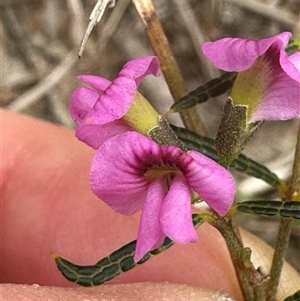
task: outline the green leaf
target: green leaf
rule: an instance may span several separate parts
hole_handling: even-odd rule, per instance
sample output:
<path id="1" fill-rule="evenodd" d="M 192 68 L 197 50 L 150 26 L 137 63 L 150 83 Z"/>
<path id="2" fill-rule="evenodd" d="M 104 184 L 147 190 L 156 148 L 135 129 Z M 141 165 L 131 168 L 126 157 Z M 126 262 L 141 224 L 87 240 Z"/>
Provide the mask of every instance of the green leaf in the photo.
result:
<path id="1" fill-rule="evenodd" d="M 290 40 L 286 48 L 285 49 L 285 50 L 287 54 L 287 55 L 291 55 L 299 51 L 300 51 L 300 40 L 298 39 L 290 39 Z"/>
<path id="2" fill-rule="evenodd" d="M 191 108 L 196 105 L 207 101 L 209 98 L 216 97 L 225 93 L 230 90 L 233 85 L 235 78 L 236 80 L 237 73 L 225 73 L 217 78 L 211 80 L 207 82 L 203 85 L 190 92 L 190 93 L 180 99 L 172 105 L 170 111 L 175 112 L 179 112 L 185 109 Z"/>
<path id="3" fill-rule="evenodd" d="M 266 216 L 271 217 L 279 217 L 287 219 L 291 219 L 300 220 L 300 201 L 289 201 L 267 200 L 251 200 L 249 201 L 242 202 L 236 204 L 237 211 L 240 212 L 253 214 Z"/>
<path id="4" fill-rule="evenodd" d="M 290 296 L 284 299 L 284 301 L 300 301 L 300 290 L 297 291 L 297 292 Z"/>
<path id="5" fill-rule="evenodd" d="M 157 255 L 171 247 L 174 243 L 171 239 L 167 237 L 161 247 L 155 249 L 149 252 L 136 264 L 133 259 L 136 245 L 136 241 L 133 241 L 125 245 L 108 256 L 100 260 L 94 265 L 84 266 L 76 265 L 56 255 L 53 255 L 58 268 L 66 279 L 86 287 L 100 285 L 116 277 L 120 274 L 132 269 L 138 264 L 144 263 L 152 257 Z M 192 217 L 195 229 L 199 227 L 204 221 L 200 214 L 193 214 Z"/>
<path id="6" fill-rule="evenodd" d="M 230 167 L 231 167 L 250 176 L 260 179 L 264 181 L 273 187 L 277 189 L 281 189 L 283 185 L 285 185 L 283 181 L 279 179 L 277 175 L 272 172 L 266 167 L 247 157 L 242 154 L 240 154 L 231 162 Z M 180 139 L 188 149 L 197 151 L 209 157 L 218 163 L 218 157 L 213 139 L 207 137 L 201 136 L 189 130 L 172 125 L 172 128 Z"/>

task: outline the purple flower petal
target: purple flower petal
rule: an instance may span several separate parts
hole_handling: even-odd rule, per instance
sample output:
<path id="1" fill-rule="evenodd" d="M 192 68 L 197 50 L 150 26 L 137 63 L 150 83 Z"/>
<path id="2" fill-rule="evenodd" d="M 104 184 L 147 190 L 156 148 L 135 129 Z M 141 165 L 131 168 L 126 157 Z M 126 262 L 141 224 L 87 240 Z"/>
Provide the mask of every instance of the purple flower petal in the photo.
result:
<path id="1" fill-rule="evenodd" d="M 119 74 L 119 76 L 123 76 L 134 79 L 136 83 L 138 87 L 140 83 L 143 79 L 143 78 L 150 74 L 156 76 L 160 75 L 158 71 L 160 66 L 158 58 L 155 56 L 149 56 L 145 57 L 141 57 L 130 61 L 125 65 L 124 66 Z"/>
<path id="2" fill-rule="evenodd" d="M 101 199 L 116 211 L 122 214 L 130 215 L 141 209 L 146 196 L 147 190 L 150 182 L 143 176 L 149 166 L 147 164 L 148 160 L 151 160 L 151 154 L 157 154 L 160 150 L 158 145 L 154 142 L 141 134 L 134 132 L 127 132 L 124 134 L 115 136 L 102 144 L 93 160 L 90 174 L 91 190 Z"/>
<path id="3" fill-rule="evenodd" d="M 80 126 L 88 113 L 93 107 L 99 97 L 99 94 L 87 88 L 83 87 L 82 87 L 75 90 L 71 97 L 70 110 L 70 114 L 72 118 L 78 126 Z"/>
<path id="4" fill-rule="evenodd" d="M 122 119 L 113 121 L 105 124 L 98 125 L 100 124 L 90 124 L 92 125 L 85 124 L 80 127 L 76 130 L 76 136 L 79 140 L 84 142 L 92 148 L 97 149 L 107 140 L 113 137 L 131 130 L 131 129 Z"/>
<path id="5" fill-rule="evenodd" d="M 260 101 L 250 121 L 251 122 L 261 121 L 266 120 L 287 120 L 295 117 L 300 114 L 300 86 L 298 82 L 291 79 L 286 73 L 282 72 L 278 72 L 277 74 L 274 74 L 272 82 Z"/>
<path id="6" fill-rule="evenodd" d="M 244 71 L 250 68 L 260 56 L 262 56 L 272 45 L 279 49 L 284 49 L 286 47 L 291 36 L 291 33 L 287 32 L 284 32 L 273 37 L 264 39 L 258 41 L 254 40 L 250 40 L 235 38 L 226 38 L 212 42 L 207 42 L 203 44 L 202 49 L 205 56 L 218 68 L 222 70 L 231 72 L 232 71 L 239 72 Z"/>
<path id="7" fill-rule="evenodd" d="M 110 86 L 112 82 L 102 77 L 91 75 L 81 75 L 77 77 L 79 79 L 94 89 L 101 94 L 104 91 Z"/>
<path id="8" fill-rule="evenodd" d="M 159 62 L 156 56 L 150 56 L 132 60 L 123 67 L 118 76 L 104 92 L 103 90 L 103 94 L 97 102 L 92 110 L 86 115 L 86 123 L 102 124 L 122 118 L 130 108 L 136 95 L 138 86 L 142 79 L 149 74 L 158 75 Z"/>
<path id="9" fill-rule="evenodd" d="M 128 132 L 115 136 L 107 140 L 100 146 L 96 155 L 93 160 L 90 174 L 91 190 L 108 205 L 121 214 L 130 215 L 142 208 L 142 212 L 134 259 L 136 263 L 149 251 L 160 246 L 167 235 L 177 243 L 197 242 L 198 237 L 193 225 L 191 214 L 191 188 L 193 188 L 221 215 L 226 214 L 234 198 L 235 186 L 232 176 L 225 169 L 206 157 L 193 151 L 185 153 L 175 146 L 160 146 L 148 138 L 136 132 Z M 171 176 L 171 184 L 169 189 L 166 193 L 166 174 Z"/>
<path id="10" fill-rule="evenodd" d="M 287 55 L 284 49 L 282 49 L 280 55 L 280 66 L 289 77 L 298 82 L 300 82 L 300 53 L 299 51 L 293 54 L 294 55 L 287 56 Z"/>
<path id="11" fill-rule="evenodd" d="M 114 136 L 125 132 L 131 130 L 129 126 L 122 120 L 117 120 L 104 124 L 87 124 L 83 123 L 83 121 L 94 105 L 99 97 L 97 93 L 89 89 L 84 87 L 76 89 L 71 97 L 70 112 L 71 116 L 78 126 L 75 134 L 78 139 L 84 142 L 96 150 L 103 143 L 108 139 Z"/>
<path id="12" fill-rule="evenodd" d="M 87 114 L 83 122 L 86 124 L 103 124 L 111 122 L 115 120 L 120 119 L 124 116 L 129 109 L 135 96 L 136 92 L 136 86 L 134 82 L 130 79 L 124 78 L 116 78 L 113 82 L 103 93 L 98 99 L 95 103 L 93 107 Z"/>
<path id="13" fill-rule="evenodd" d="M 232 176 L 226 169 L 222 167 L 212 160 L 201 154 L 197 152 L 193 151 L 189 151 L 188 154 L 190 156 L 195 160 L 186 166 L 186 171 L 184 174 L 190 186 L 203 198 L 206 203 L 222 216 L 226 214 L 230 208 L 233 202 L 236 189 L 235 182 Z"/>
<path id="14" fill-rule="evenodd" d="M 165 236 L 160 227 L 159 215 L 164 198 L 164 178 L 162 177 L 157 179 L 149 185 L 145 202 L 143 206 L 137 239 L 136 249 L 134 256 L 134 261 L 137 262 L 148 252 L 161 244 Z"/>
<path id="15" fill-rule="evenodd" d="M 149 74 L 158 75 L 159 63 L 158 58 L 154 56 L 149 56 L 132 60 L 125 65 L 116 79 L 112 82 L 102 77 L 87 75 L 82 75 L 77 77 L 92 88 L 83 87 L 76 90 L 71 97 L 70 114 L 78 127 L 76 133 L 78 139 L 85 142 L 94 148 L 98 148 L 105 140 L 115 135 L 120 134 L 132 129 L 121 120 L 128 111 L 134 100 L 137 92 L 137 88 L 142 79 Z"/>
<path id="16" fill-rule="evenodd" d="M 170 238 L 176 242 L 184 244 L 191 242 L 195 242 L 199 239 L 197 233 L 194 228 L 191 215 L 192 215 L 191 204 L 191 192 L 187 180 L 179 173 L 173 180 L 170 188 L 163 202 L 160 214 L 160 219 L 161 227 L 164 233 Z"/>
<path id="17" fill-rule="evenodd" d="M 265 85 L 263 94 L 260 99 L 254 100 L 249 104 L 251 107 L 249 118 L 249 122 L 253 122 L 267 120 L 285 120 L 293 118 L 300 114 L 300 53 L 298 52 L 290 56 L 287 55 L 285 49 L 291 36 L 290 32 L 284 32 L 273 37 L 257 41 L 251 40 L 226 38 L 215 42 L 209 42 L 204 44 L 202 49 L 204 53 L 211 61 L 214 65 L 223 70 L 240 72 L 251 68 L 260 57 L 270 62 L 271 66 L 270 72 L 266 76 L 265 83 L 261 82 L 258 83 L 256 78 L 248 78 L 249 86 L 244 88 L 236 83 L 233 89 L 247 92 L 249 88 L 254 89 L 261 83 Z M 242 99 L 233 99 L 234 102 L 241 103 Z"/>
<path id="18" fill-rule="evenodd" d="M 293 54 L 288 57 L 289 61 L 293 64 L 298 72 L 300 72 L 300 51 L 297 52 Z M 294 75 L 297 76 L 297 78 L 294 78 L 296 81 L 298 77 L 298 73 Z M 291 75 L 290 75 L 291 77 L 293 76 Z"/>

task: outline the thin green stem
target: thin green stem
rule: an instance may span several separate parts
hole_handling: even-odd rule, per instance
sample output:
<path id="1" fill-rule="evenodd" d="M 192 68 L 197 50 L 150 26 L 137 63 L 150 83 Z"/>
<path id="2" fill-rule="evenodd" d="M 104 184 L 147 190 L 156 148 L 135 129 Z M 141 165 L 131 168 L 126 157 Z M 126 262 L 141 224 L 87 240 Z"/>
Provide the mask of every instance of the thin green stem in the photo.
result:
<path id="1" fill-rule="evenodd" d="M 298 197 L 294 194 L 300 193 L 300 121 L 299 123 L 299 127 L 298 132 L 297 141 L 294 159 L 293 169 L 289 185 L 289 189 L 290 195 L 292 198 L 296 198 Z"/>
<path id="2" fill-rule="evenodd" d="M 270 279 L 268 283 L 268 294 L 269 300 L 276 300 L 276 296 L 277 290 L 279 284 L 281 272 L 284 261 L 285 254 L 288 246 L 291 229 L 292 219 L 283 219 L 283 217 L 280 221 L 278 235 L 274 253 L 272 263 L 270 274 Z M 299 198 L 300 186 L 300 122 L 298 131 L 296 147 L 293 168 L 291 178 L 284 198 L 290 200 Z"/>
<path id="3" fill-rule="evenodd" d="M 218 229 L 224 238 L 226 242 L 235 270 L 238 279 L 244 296 L 244 300 L 249 301 L 254 301 L 258 300 L 263 301 L 262 296 L 264 296 L 264 288 L 263 286 L 266 280 L 266 276 L 258 270 L 256 270 L 250 259 L 251 255 L 251 249 L 243 246 L 242 241 L 241 241 L 236 228 L 233 224 L 234 220 L 230 217 L 221 218 L 215 217 L 215 219 L 205 220 Z"/>
<path id="4" fill-rule="evenodd" d="M 266 301 L 268 300 L 266 294 L 266 289 L 267 281 L 265 281 L 259 285 L 255 287 L 254 288 L 254 296 L 255 300 L 262 301 Z"/>
<path id="5" fill-rule="evenodd" d="M 155 12 L 153 4 L 151 0 L 132 0 L 146 29 L 147 36 L 154 53 L 158 56 L 161 64 L 161 69 L 174 101 L 176 101 L 188 94 L 188 90 L 173 54 L 160 22 Z M 194 109 L 187 109 L 180 113 L 181 118 L 186 128 L 190 129 L 199 134 L 206 134 L 205 126 L 197 113 Z"/>
<path id="6" fill-rule="evenodd" d="M 268 296 L 270 301 L 276 300 L 276 295 L 280 279 L 281 272 L 284 261 L 285 254 L 287 249 L 291 230 L 291 226 L 292 220 L 286 219 L 281 219 L 280 221 L 278 235 L 274 253 L 272 263 L 270 274 L 270 279 L 268 285 Z"/>
<path id="7" fill-rule="evenodd" d="M 239 231 L 235 224 L 234 217 L 233 219 L 234 210 L 223 218 L 213 215 L 206 216 L 202 214 L 201 215 L 204 221 L 209 223 L 219 230 L 226 242 L 235 270 L 245 301 L 269 301 L 267 295 L 268 275 L 262 270 L 260 268 L 256 269 L 251 261 L 251 249 L 247 247 L 244 247 L 239 235 Z"/>

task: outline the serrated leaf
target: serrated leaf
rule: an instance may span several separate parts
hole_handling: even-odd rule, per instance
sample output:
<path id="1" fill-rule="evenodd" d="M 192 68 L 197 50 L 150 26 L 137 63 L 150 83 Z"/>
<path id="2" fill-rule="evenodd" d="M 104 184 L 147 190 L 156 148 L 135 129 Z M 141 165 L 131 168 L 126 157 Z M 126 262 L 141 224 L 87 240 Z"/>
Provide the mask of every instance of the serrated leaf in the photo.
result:
<path id="1" fill-rule="evenodd" d="M 161 246 L 149 252 L 137 263 L 133 261 L 136 244 L 136 240 L 125 245 L 108 256 L 100 260 L 94 265 L 84 266 L 76 265 L 67 260 L 55 255 L 53 255 L 57 266 L 65 278 L 80 285 L 88 287 L 89 286 L 93 286 L 100 285 L 116 277 L 120 274 L 128 271 L 134 268 L 137 264 L 141 264 L 150 259 L 150 258 L 159 254 L 171 247 L 175 243 L 167 237 Z M 199 214 L 193 214 L 192 216 L 194 227 L 198 228 L 204 221 Z"/>
<path id="2" fill-rule="evenodd" d="M 291 39 L 290 40 L 286 48 L 285 49 L 286 53 L 289 55 L 291 55 L 299 51 L 300 51 L 300 40 L 298 39 L 295 40 Z"/>
<path id="3" fill-rule="evenodd" d="M 242 154 L 240 154 L 231 162 L 230 167 L 231 167 L 250 176 L 260 179 L 264 181 L 276 189 L 280 189 L 284 183 L 282 180 L 280 180 L 276 174 L 272 172 L 266 167 L 249 158 Z M 189 130 L 172 125 L 173 129 L 177 135 L 187 148 L 191 150 L 195 150 L 209 157 L 218 163 L 218 157 L 213 139 L 207 137 L 201 136 Z"/>
<path id="4" fill-rule="evenodd" d="M 203 85 L 190 92 L 190 93 L 180 99 L 172 105 L 170 111 L 175 112 L 179 112 L 185 109 L 191 108 L 196 105 L 207 101 L 209 98 L 216 97 L 225 93 L 230 90 L 233 85 L 235 78 L 236 80 L 237 73 L 225 73 L 217 78 L 215 78 L 207 82 Z"/>
<path id="5" fill-rule="evenodd" d="M 274 216 L 288 219 L 292 219 L 299 220 L 300 218 L 300 201 L 289 201 L 267 200 L 251 200 L 236 204 L 237 211 L 240 212 L 253 214 L 266 216 L 270 217 Z"/>
<path id="6" fill-rule="evenodd" d="M 297 292 L 290 296 L 284 299 L 284 301 L 300 301 L 300 290 L 297 291 Z"/>

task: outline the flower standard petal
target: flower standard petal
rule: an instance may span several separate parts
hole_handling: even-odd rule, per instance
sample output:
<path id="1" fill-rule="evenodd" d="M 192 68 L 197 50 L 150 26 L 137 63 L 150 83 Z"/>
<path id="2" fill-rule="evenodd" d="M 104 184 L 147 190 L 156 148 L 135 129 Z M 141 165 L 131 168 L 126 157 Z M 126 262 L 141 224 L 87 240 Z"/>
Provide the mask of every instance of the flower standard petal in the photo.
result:
<path id="1" fill-rule="evenodd" d="M 291 33 L 287 32 L 284 32 L 273 37 L 264 39 L 258 41 L 254 40 L 250 40 L 235 38 L 226 38 L 222 39 L 212 42 L 207 42 L 203 44 L 202 49 L 205 56 L 218 68 L 222 70 L 232 72 L 232 71 L 239 72 L 244 71 L 250 68 L 260 56 L 261 56 L 269 49 L 271 45 L 275 43 L 278 48 L 284 48 L 286 47 L 291 36 Z"/>
<path id="2" fill-rule="evenodd" d="M 159 121 L 159 115 L 143 96 L 137 92 L 137 88 L 142 79 L 149 74 L 158 75 L 159 63 L 158 58 L 154 56 L 148 56 L 129 61 L 123 68 L 116 79 L 112 82 L 101 77 L 85 75 L 77 77 L 93 89 L 93 90 L 84 87 L 76 90 L 71 97 L 70 114 L 78 126 L 76 133 L 78 139 L 85 142 L 94 148 L 98 147 L 107 139 L 114 135 L 122 133 L 129 130 L 135 130 L 145 135 L 148 135 L 148 131 L 158 125 Z M 100 132 L 106 133 L 100 139 Z M 122 122 L 118 121 L 123 118 Z M 140 116 L 144 114 L 144 118 Z"/>
<path id="3" fill-rule="evenodd" d="M 218 41 L 205 43 L 202 48 L 204 53 L 211 61 L 215 65 L 219 68 L 226 71 L 235 71 L 240 72 L 233 87 L 231 94 L 233 101 L 236 105 L 242 104 L 247 106 L 248 110 L 247 122 L 251 123 L 266 120 L 283 120 L 290 119 L 300 114 L 300 53 L 298 52 L 290 56 L 287 55 L 285 49 L 291 36 L 290 32 L 284 32 L 273 37 L 257 41 L 251 40 L 226 38 Z"/>
<path id="4" fill-rule="evenodd" d="M 197 152 L 193 151 L 189 151 L 188 153 L 194 160 L 189 163 L 186 167 L 184 174 L 189 184 L 203 199 L 203 200 L 219 214 L 223 217 L 228 212 L 233 202 L 236 190 L 235 182 L 231 174 L 224 168 L 212 160 Z"/>
<path id="5" fill-rule="evenodd" d="M 192 215 L 191 204 L 191 193 L 190 188 L 186 179 L 181 174 L 177 174 L 173 180 L 170 188 L 164 200 L 160 213 L 160 219 L 161 228 L 164 234 L 176 242 L 184 244 L 191 242 L 195 242 L 198 240 L 198 236 L 194 228 L 191 215 Z"/>
<path id="6" fill-rule="evenodd" d="M 160 245 L 165 237 L 165 235 L 162 231 L 160 225 L 159 219 L 159 215 L 164 198 L 164 177 L 160 177 L 150 184 L 147 193 L 144 204 L 142 209 L 142 213 L 140 222 L 134 259 L 135 262 L 138 262 L 146 253 Z M 159 243 L 159 245 L 156 244 Z"/>
<path id="7" fill-rule="evenodd" d="M 104 92 L 100 99 L 96 103 L 94 107 L 88 114 L 86 118 L 94 123 L 99 123 L 101 124 L 122 118 L 130 108 L 135 98 L 139 84 L 143 78 L 150 74 L 158 75 L 159 62 L 156 56 L 149 56 L 136 59 L 130 61 L 123 67 L 118 76 Z"/>

